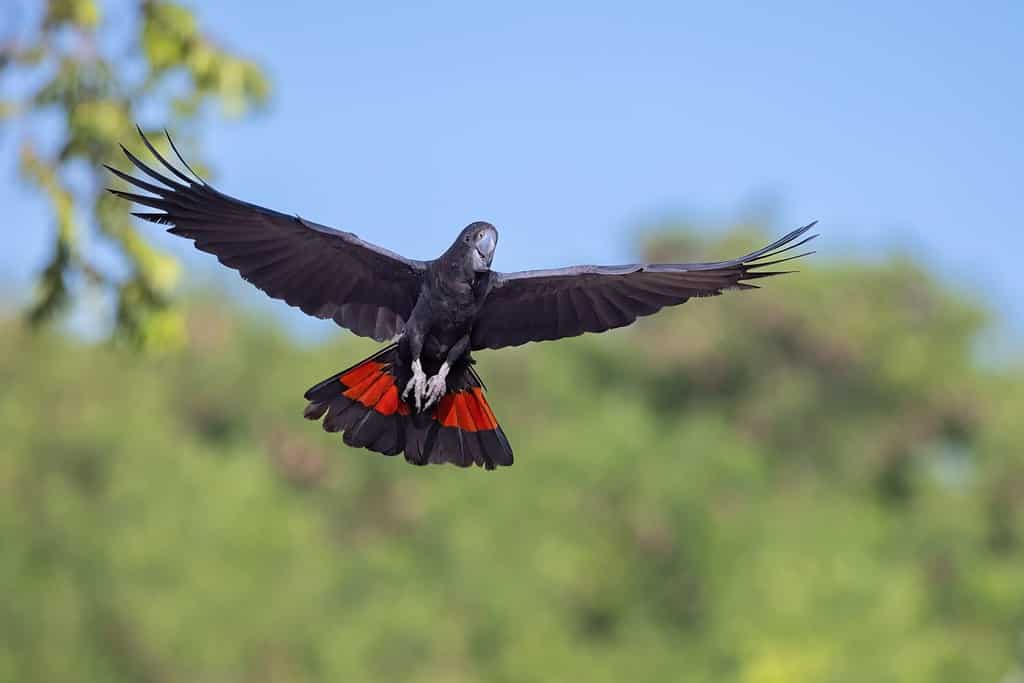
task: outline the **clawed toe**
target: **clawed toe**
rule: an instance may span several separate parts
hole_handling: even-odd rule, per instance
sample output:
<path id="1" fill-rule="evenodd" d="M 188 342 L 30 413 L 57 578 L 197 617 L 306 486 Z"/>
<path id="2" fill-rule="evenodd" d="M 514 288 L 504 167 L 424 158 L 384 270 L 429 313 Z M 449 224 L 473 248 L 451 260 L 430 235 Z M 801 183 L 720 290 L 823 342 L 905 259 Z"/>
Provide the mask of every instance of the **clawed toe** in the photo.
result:
<path id="1" fill-rule="evenodd" d="M 415 377 L 407 383 L 407 384 L 402 394 L 402 399 L 404 400 L 408 399 L 411 393 L 418 412 L 420 409 L 422 398 L 422 391 Z"/>
<path id="2" fill-rule="evenodd" d="M 428 379 L 423 371 L 419 361 L 414 361 L 412 365 L 413 376 L 406 385 L 402 393 L 402 399 L 406 400 L 411 393 L 418 413 L 428 409 L 442 398 L 446 392 L 446 377 L 448 373 L 448 363 L 443 363 L 438 373 Z"/>
<path id="3" fill-rule="evenodd" d="M 427 383 L 426 377 L 421 368 L 419 361 L 415 361 L 412 367 L 413 375 L 407 384 L 402 394 L 403 401 L 408 397 L 411 392 L 418 412 L 423 409 L 422 403 Z"/>
<path id="4" fill-rule="evenodd" d="M 446 390 L 445 379 L 438 375 L 429 379 L 426 384 L 425 395 L 424 409 L 427 409 L 437 402 L 444 394 Z"/>
<path id="5" fill-rule="evenodd" d="M 430 378 L 426 384 L 426 395 L 427 399 L 423 409 L 427 409 L 441 399 L 445 394 L 447 390 L 446 385 L 446 379 L 449 369 L 448 363 L 444 362 L 440 367 L 437 374 Z"/>

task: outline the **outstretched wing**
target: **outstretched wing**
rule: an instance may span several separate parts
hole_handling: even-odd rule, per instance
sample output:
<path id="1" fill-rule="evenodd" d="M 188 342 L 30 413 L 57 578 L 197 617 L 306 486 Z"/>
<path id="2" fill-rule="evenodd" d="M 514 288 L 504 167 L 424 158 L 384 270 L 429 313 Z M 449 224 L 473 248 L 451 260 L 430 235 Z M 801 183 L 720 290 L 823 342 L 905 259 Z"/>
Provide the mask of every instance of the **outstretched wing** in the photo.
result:
<path id="1" fill-rule="evenodd" d="M 238 271 L 242 277 L 270 295 L 319 318 L 329 318 L 359 335 L 383 341 L 401 331 L 415 303 L 426 264 L 408 259 L 359 239 L 356 235 L 251 204 L 221 193 L 200 179 L 182 158 L 168 135 L 172 149 L 194 178 L 168 163 L 139 130 L 145 144 L 170 175 L 155 170 L 121 147 L 136 168 L 161 184 L 156 185 L 108 166 L 113 174 L 151 195 L 134 194 L 110 188 L 113 194 L 139 204 L 158 209 L 160 213 L 132 213 L 145 220 L 171 226 L 167 232 L 192 239 L 197 249 L 214 254 L 221 263 Z"/>
<path id="2" fill-rule="evenodd" d="M 687 264 L 637 264 L 621 266 L 578 266 L 560 269 L 527 271 L 507 274 L 495 273 L 493 286 L 480 312 L 472 334 L 472 349 L 498 348 L 580 335 L 585 332 L 600 332 L 627 325 L 666 306 L 681 304 L 691 298 L 718 295 L 727 290 L 757 288 L 746 281 L 789 272 L 758 270 L 807 255 L 811 252 L 780 258 L 776 257 L 808 242 L 818 235 L 803 237 L 817 222 L 793 231 L 764 248 L 730 261 Z"/>

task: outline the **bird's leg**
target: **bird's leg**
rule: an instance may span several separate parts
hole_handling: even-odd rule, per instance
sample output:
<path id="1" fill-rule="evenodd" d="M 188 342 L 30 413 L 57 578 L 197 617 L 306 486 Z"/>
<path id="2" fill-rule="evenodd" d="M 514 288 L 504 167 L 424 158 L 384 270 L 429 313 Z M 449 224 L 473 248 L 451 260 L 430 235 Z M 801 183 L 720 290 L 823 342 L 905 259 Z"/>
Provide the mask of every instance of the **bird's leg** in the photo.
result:
<path id="1" fill-rule="evenodd" d="M 440 367 L 437 374 L 431 377 L 427 380 L 424 394 L 425 402 L 423 407 L 424 411 L 437 402 L 446 392 L 446 378 L 449 371 L 449 365 L 446 360 Z"/>
<path id="2" fill-rule="evenodd" d="M 411 392 L 415 401 L 417 412 L 423 411 L 422 401 L 427 383 L 427 378 L 422 369 L 420 360 L 418 358 L 412 362 L 411 367 L 413 375 L 407 384 L 402 394 L 402 399 L 405 400 Z"/>
<path id="3" fill-rule="evenodd" d="M 421 412 L 423 394 L 427 379 L 422 367 L 420 358 L 425 337 L 425 332 L 421 324 L 417 323 L 418 318 L 415 309 L 399 342 L 399 353 L 412 360 L 411 364 L 412 376 L 403 390 L 401 397 L 404 401 L 412 394 L 417 412 Z"/>
<path id="4" fill-rule="evenodd" d="M 426 386 L 426 401 L 424 410 L 437 402 L 447 393 L 446 378 L 452 365 L 466 353 L 470 343 L 470 338 L 468 334 L 460 338 L 449 350 L 445 360 L 440 367 L 437 374 L 429 379 Z"/>

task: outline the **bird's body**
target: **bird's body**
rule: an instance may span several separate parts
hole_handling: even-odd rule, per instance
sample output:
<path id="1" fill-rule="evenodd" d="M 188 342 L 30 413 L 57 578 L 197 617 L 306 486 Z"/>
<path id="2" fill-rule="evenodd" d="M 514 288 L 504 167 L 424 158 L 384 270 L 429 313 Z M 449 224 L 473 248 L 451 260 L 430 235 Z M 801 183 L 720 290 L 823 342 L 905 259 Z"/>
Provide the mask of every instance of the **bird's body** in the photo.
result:
<path id="1" fill-rule="evenodd" d="M 462 253 L 444 255 L 435 261 L 429 262 L 415 306 L 402 334 L 403 346 L 422 343 L 423 361 L 442 363 L 449 351 L 464 339 L 468 339 L 472 331 L 472 325 L 489 291 L 490 271 L 478 272 L 474 269 L 465 267 Z M 487 223 L 475 223 L 465 229 L 471 233 L 475 230 L 495 230 Z"/>
<path id="2" fill-rule="evenodd" d="M 412 260 L 363 241 L 354 235 L 234 199 L 169 164 L 143 135 L 143 142 L 172 175 L 156 171 L 125 150 L 132 163 L 160 186 L 108 167 L 115 175 L 152 195 L 110 191 L 134 202 L 158 209 L 161 213 L 135 213 L 143 219 L 171 226 L 168 231 L 190 239 L 268 294 L 315 316 L 330 319 L 357 334 L 393 343 L 367 359 L 315 385 L 307 393 L 306 418 L 322 420 L 325 431 L 343 431 L 345 443 L 390 455 L 401 453 L 414 464 L 451 462 L 461 466 L 475 464 L 488 468 L 512 464 L 512 449 L 484 396 L 484 385 L 474 370 L 471 352 L 608 330 L 692 298 L 720 294 L 725 290 L 755 288 L 747 281 L 780 273 L 758 269 L 805 255 L 779 256 L 815 237 L 804 235 L 813 224 L 798 229 L 759 250 L 733 260 L 712 263 L 587 266 L 503 274 L 490 269 L 499 237 L 489 222 L 471 222 L 441 256 L 431 261 Z"/>

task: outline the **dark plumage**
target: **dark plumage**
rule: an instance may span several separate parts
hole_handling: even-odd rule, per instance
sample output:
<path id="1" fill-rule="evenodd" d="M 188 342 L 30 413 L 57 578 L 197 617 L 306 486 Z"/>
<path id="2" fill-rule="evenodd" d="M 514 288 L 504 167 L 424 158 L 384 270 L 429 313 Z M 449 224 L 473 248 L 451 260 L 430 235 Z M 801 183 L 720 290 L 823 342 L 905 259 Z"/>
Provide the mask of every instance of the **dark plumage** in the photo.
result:
<path id="1" fill-rule="evenodd" d="M 811 253 L 785 255 L 817 236 L 807 234 L 814 223 L 792 231 L 764 248 L 732 260 L 711 263 L 584 266 L 503 274 L 490 269 L 498 237 L 495 227 L 485 222 L 470 223 L 440 257 L 431 261 L 412 260 L 366 242 L 349 233 L 241 201 L 217 191 L 196 176 L 167 136 L 172 149 L 192 177 L 168 162 L 142 134 L 145 145 L 167 172 L 156 171 L 122 147 L 130 162 L 158 185 L 106 166 L 118 177 L 150 195 L 111 190 L 115 195 L 159 211 L 134 213 L 140 218 L 171 227 L 167 231 L 186 238 L 274 298 L 281 299 L 310 315 L 329 319 L 359 335 L 396 342 L 354 366 L 323 381 L 306 392 L 306 418 L 322 420 L 325 431 L 343 432 L 345 443 L 390 455 L 401 453 L 413 464 L 450 462 L 460 466 L 476 464 L 489 468 L 513 464 L 512 449 L 485 399 L 483 383 L 472 367 L 471 351 L 567 337 L 625 326 L 644 316 L 695 297 L 718 295 L 727 290 L 756 288 L 750 281 L 787 272 L 764 269 Z"/>

